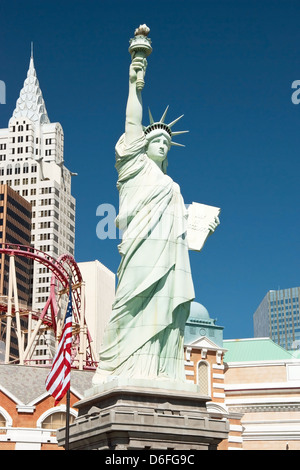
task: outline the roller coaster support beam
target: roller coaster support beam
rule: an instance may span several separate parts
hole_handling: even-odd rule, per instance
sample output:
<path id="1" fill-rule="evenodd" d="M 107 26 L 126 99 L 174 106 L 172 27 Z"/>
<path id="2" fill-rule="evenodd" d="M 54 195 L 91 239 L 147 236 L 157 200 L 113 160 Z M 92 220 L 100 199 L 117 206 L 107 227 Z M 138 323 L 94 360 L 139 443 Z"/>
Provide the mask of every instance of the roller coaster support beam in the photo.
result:
<path id="1" fill-rule="evenodd" d="M 85 327 L 84 322 L 85 302 L 85 282 L 82 281 L 81 286 L 81 305 L 80 326 L 80 336 L 79 357 L 79 370 L 83 370 L 83 366 L 84 356 L 86 348 L 84 343 Z"/>
<path id="2" fill-rule="evenodd" d="M 22 336 L 21 327 L 19 306 L 17 285 L 15 265 L 15 258 L 13 254 L 11 254 L 9 260 L 9 273 L 8 296 L 8 300 L 6 332 L 6 342 L 5 359 L 5 363 L 8 364 L 10 355 L 11 332 L 12 322 L 12 301 L 14 300 L 16 323 L 16 331 L 18 343 L 19 355 L 19 362 L 22 366 L 24 363 L 24 358 L 23 354 L 24 346 Z"/>
<path id="3" fill-rule="evenodd" d="M 29 354 L 34 342 L 37 335 L 43 322 L 44 316 L 46 315 L 48 308 L 50 304 L 50 297 L 49 297 L 45 306 L 42 313 L 41 314 L 39 319 L 36 323 L 35 328 L 28 341 L 28 343 L 26 349 L 24 353 L 24 358 L 25 360 L 29 359 Z"/>
<path id="4" fill-rule="evenodd" d="M 8 304 L 6 318 L 7 318 L 6 325 L 6 341 L 5 360 L 5 364 L 9 364 L 10 352 L 11 334 L 12 314 L 12 283 L 10 279 L 9 278 L 8 295 Z"/>
<path id="5" fill-rule="evenodd" d="M 17 281 L 16 277 L 15 262 L 15 256 L 10 254 L 9 280 L 9 283 L 13 282 L 13 295 L 15 308 L 15 312 L 17 331 L 16 330 L 18 342 L 19 356 L 19 361 L 20 365 L 24 365 L 23 347 L 22 334 L 21 329 L 20 314 L 18 296 Z"/>

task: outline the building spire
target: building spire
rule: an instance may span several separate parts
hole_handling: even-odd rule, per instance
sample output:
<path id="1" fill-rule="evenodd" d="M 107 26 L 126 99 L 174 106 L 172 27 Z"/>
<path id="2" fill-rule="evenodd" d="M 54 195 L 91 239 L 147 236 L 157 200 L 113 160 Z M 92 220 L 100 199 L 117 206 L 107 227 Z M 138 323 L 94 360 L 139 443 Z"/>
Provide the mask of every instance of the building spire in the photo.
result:
<path id="1" fill-rule="evenodd" d="M 20 95 L 16 103 L 16 107 L 13 113 L 13 118 L 19 118 L 26 117 L 30 119 L 34 124 L 39 125 L 50 123 L 45 104 L 39 84 L 36 73 L 33 57 L 33 42 L 31 42 L 31 54 L 28 72 L 23 87 L 20 92 Z"/>

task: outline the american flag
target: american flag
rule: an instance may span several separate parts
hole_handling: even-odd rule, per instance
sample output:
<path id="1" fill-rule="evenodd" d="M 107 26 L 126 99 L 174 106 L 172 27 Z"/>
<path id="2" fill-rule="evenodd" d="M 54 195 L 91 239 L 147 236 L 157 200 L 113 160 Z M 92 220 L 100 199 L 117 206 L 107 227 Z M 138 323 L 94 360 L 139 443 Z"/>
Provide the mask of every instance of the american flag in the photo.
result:
<path id="1" fill-rule="evenodd" d="M 72 297 L 71 284 L 70 282 L 69 295 L 69 300 L 65 319 L 64 326 L 58 348 L 53 361 L 51 370 L 46 380 L 46 389 L 55 399 L 55 407 L 70 388 L 71 358 L 72 328 Z"/>

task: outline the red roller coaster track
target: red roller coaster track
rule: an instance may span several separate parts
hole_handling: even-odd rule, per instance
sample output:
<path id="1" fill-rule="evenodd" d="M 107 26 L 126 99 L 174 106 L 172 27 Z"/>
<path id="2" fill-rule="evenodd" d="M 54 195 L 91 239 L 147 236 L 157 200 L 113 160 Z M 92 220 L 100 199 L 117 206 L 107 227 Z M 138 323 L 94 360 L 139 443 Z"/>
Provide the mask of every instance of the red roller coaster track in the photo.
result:
<path id="1" fill-rule="evenodd" d="M 30 313 L 33 319 L 38 321 L 54 331 L 55 337 L 58 333 L 58 311 L 57 296 L 63 293 L 68 293 L 70 279 L 72 286 L 73 322 L 73 344 L 78 346 L 80 342 L 79 336 L 80 325 L 84 326 L 87 333 L 86 349 L 85 354 L 85 363 L 84 368 L 94 368 L 98 365 L 95 361 L 91 346 L 92 338 L 87 328 L 84 309 L 84 300 L 82 294 L 82 276 L 79 268 L 73 256 L 66 254 L 61 255 L 57 260 L 46 253 L 29 246 L 4 243 L 0 249 L 0 253 L 10 256 L 23 257 L 33 260 L 47 267 L 52 273 L 50 288 L 50 294 L 42 312 L 33 312 L 23 308 L 19 309 L 23 317 Z M 7 311 L 7 304 L 0 301 L 0 312 Z M 75 351 L 74 358 L 78 352 Z"/>

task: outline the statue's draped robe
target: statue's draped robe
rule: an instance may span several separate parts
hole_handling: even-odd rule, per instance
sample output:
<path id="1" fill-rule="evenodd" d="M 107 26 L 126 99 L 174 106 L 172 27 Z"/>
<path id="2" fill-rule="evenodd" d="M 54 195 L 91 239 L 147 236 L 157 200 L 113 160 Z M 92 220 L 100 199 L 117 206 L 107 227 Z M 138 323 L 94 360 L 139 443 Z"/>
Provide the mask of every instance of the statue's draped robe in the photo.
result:
<path id="1" fill-rule="evenodd" d="M 122 258 L 118 271 L 118 285 L 111 318 L 105 332 L 97 374 L 122 375 L 128 377 L 148 378 L 163 377 L 175 380 L 184 380 L 183 341 L 184 328 L 194 294 L 186 236 L 186 224 L 187 214 L 178 184 L 162 172 L 159 168 L 145 153 L 145 137 L 143 135 L 129 146 L 125 146 L 125 138 L 123 134 L 116 146 L 116 166 L 119 176 L 117 185 L 120 196 L 120 204 L 117 224 L 123 232 L 122 241 L 118 248 Z"/>

